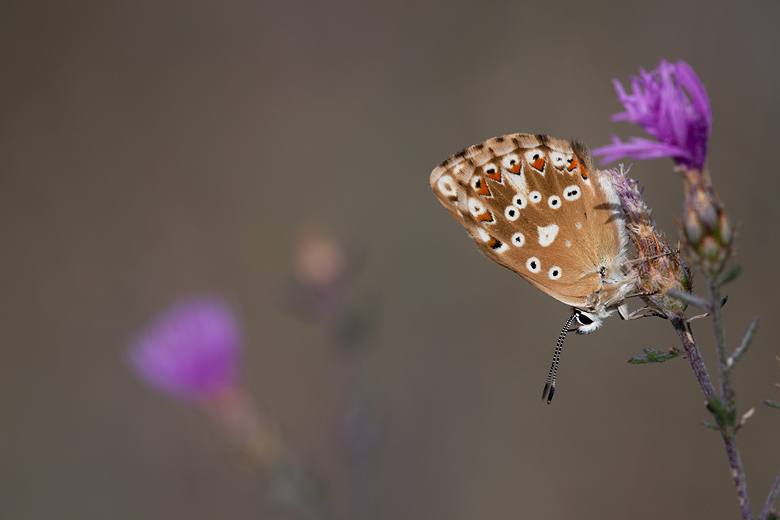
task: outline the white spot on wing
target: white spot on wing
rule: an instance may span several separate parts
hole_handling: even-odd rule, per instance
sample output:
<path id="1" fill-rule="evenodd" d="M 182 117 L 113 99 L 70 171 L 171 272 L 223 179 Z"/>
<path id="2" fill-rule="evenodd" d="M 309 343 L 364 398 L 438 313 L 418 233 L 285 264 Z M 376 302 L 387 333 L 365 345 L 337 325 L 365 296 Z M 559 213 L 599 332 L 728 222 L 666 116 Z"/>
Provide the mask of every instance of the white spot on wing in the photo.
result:
<path id="1" fill-rule="evenodd" d="M 548 246 L 553 243 L 556 237 L 559 230 L 559 226 L 555 224 L 553 224 L 546 226 L 537 226 L 538 231 L 539 235 L 539 244 L 544 247 Z"/>
<path id="2" fill-rule="evenodd" d="M 525 152 L 524 156 L 527 162 L 532 166 L 539 158 L 545 159 L 545 154 L 539 149 L 533 149 Z M 533 168 L 536 172 L 543 176 L 545 175 L 544 169 L 540 170 Z"/>
<path id="3" fill-rule="evenodd" d="M 512 174 L 511 172 L 507 172 L 507 175 L 502 176 L 507 180 L 507 183 L 513 187 L 518 193 L 527 194 L 528 192 L 528 188 L 525 177 L 524 173 L 516 174 Z"/>
<path id="4" fill-rule="evenodd" d="M 490 238 L 490 237 L 486 231 L 481 228 L 477 228 L 477 232 L 479 236 L 482 241 L 487 242 Z"/>
<path id="5" fill-rule="evenodd" d="M 474 198 L 470 198 L 468 202 L 468 207 L 471 214 L 476 217 L 484 213 L 485 213 L 485 207 L 481 202 Z"/>
<path id="6" fill-rule="evenodd" d="M 520 209 L 522 209 L 527 205 L 527 201 L 525 197 L 521 194 L 517 194 L 513 199 L 513 204 L 516 206 Z"/>
<path id="7" fill-rule="evenodd" d="M 518 163 L 522 165 L 519 158 L 516 154 L 509 154 L 502 159 L 502 165 L 508 170 L 514 168 Z"/>
<path id="8" fill-rule="evenodd" d="M 575 226 L 577 229 L 581 229 L 582 228 L 582 224 L 581 222 L 577 222 L 576 221 Z"/>
<path id="9" fill-rule="evenodd" d="M 561 276 L 562 272 L 560 268 L 556 266 L 554 266 L 549 269 L 548 274 L 549 278 L 553 280 L 559 279 Z"/>
<path id="10" fill-rule="evenodd" d="M 567 247 L 571 247 L 572 244 L 571 243 L 568 239 L 567 241 L 566 239 L 565 244 Z"/>
<path id="11" fill-rule="evenodd" d="M 531 202 L 536 203 L 541 202 L 542 198 L 541 194 L 537 191 L 532 191 L 529 195 Z"/>
<path id="12" fill-rule="evenodd" d="M 572 185 L 564 188 L 563 193 L 564 199 L 568 201 L 573 201 L 578 199 L 581 195 L 581 191 L 579 187 L 575 185 Z"/>
<path id="13" fill-rule="evenodd" d="M 541 271 L 541 266 L 539 261 L 537 257 L 532 257 L 527 260 L 526 265 L 529 271 L 533 273 L 537 273 Z"/>
<path id="14" fill-rule="evenodd" d="M 548 198 L 548 205 L 553 209 L 557 209 L 561 207 L 561 201 L 559 197 L 554 195 Z"/>
<path id="15" fill-rule="evenodd" d="M 524 245 L 525 239 L 524 235 L 520 232 L 518 232 L 513 235 L 511 239 L 513 244 L 518 247 L 520 247 Z"/>
<path id="16" fill-rule="evenodd" d="M 496 173 L 497 172 L 497 168 L 494 164 L 490 163 L 489 164 L 485 164 L 483 167 L 483 171 L 488 174 L 492 175 Z"/>
<path id="17" fill-rule="evenodd" d="M 515 206 L 513 205 L 509 205 L 505 210 L 505 215 L 508 220 L 513 221 L 517 220 L 519 217 L 519 213 L 520 215 L 519 209 Z"/>
<path id="18" fill-rule="evenodd" d="M 565 166 L 566 162 L 565 156 L 559 152 L 552 152 L 551 157 L 553 164 L 557 169 L 561 169 Z"/>
<path id="19" fill-rule="evenodd" d="M 446 196 L 452 198 L 456 196 L 457 194 L 454 181 L 449 175 L 445 175 L 440 177 L 437 183 L 438 188 L 441 193 Z"/>
<path id="20" fill-rule="evenodd" d="M 505 243 L 500 243 L 502 244 L 498 247 L 492 249 L 497 253 L 502 253 L 508 250 L 509 248 L 507 244 Z"/>

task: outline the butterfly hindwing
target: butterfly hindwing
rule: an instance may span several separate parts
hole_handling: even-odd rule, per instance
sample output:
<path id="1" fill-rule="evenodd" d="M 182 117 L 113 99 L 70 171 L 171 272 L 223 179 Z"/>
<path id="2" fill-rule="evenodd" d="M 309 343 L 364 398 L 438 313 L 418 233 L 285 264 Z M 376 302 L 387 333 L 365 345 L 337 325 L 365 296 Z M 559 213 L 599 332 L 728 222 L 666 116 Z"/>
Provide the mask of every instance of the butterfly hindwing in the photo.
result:
<path id="1" fill-rule="evenodd" d="M 575 307 L 589 307 L 602 284 L 603 266 L 624 255 L 625 248 L 622 215 L 608 180 L 603 173 L 593 168 L 586 147 L 576 142 L 563 141 L 541 135 L 513 134 L 494 138 L 461 151 L 440 164 L 430 175 L 431 186 L 442 204 L 469 232 L 481 251 L 499 264 L 511 269 L 550 296 Z"/>

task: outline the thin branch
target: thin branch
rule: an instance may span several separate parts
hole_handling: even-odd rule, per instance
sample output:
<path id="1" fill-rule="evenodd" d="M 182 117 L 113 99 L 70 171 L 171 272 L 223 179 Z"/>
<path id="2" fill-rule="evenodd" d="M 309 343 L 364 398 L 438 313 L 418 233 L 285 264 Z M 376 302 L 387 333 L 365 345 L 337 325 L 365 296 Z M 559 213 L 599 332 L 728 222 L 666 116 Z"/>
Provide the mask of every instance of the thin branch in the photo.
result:
<path id="1" fill-rule="evenodd" d="M 731 411 L 723 409 L 728 403 L 722 403 L 719 399 L 700 354 L 688 322 L 683 316 L 669 318 L 684 347 L 692 368 L 711 410 L 718 420 L 717 428 L 720 432 L 726 449 L 729 466 L 736 490 L 739 505 L 743 520 L 754 520 L 745 475 L 735 437 L 735 431 L 733 422 L 722 418 Z M 720 315 L 720 307 L 715 305 L 716 311 L 715 315 Z M 715 407 L 722 409 L 722 413 L 716 413 Z M 726 395 L 730 395 L 730 389 L 726 386 Z"/>
<path id="2" fill-rule="evenodd" d="M 714 311 L 712 314 L 712 320 L 718 358 L 718 364 L 721 387 L 721 397 L 726 407 L 730 410 L 732 406 L 731 385 L 731 374 L 728 368 L 727 351 L 725 332 L 725 327 L 722 310 L 720 290 L 715 280 L 709 279 L 708 283 L 711 299 L 711 304 Z"/>
<path id="3" fill-rule="evenodd" d="M 735 437 L 734 430 L 727 432 L 721 429 L 721 431 L 729 462 L 732 478 L 736 489 L 738 502 L 744 520 L 753 520 L 753 514 L 747 486 L 746 479 Z"/>
<path id="4" fill-rule="evenodd" d="M 741 358 L 747 350 L 756 334 L 759 323 L 759 318 L 755 317 L 748 326 L 740 345 L 728 359 L 727 362 L 728 369 L 731 370 Z"/>
<path id="5" fill-rule="evenodd" d="M 770 491 L 764 506 L 761 513 L 760 512 L 759 520 L 767 520 L 773 505 L 777 498 L 780 491 L 780 474 L 778 474 L 773 486 Z"/>
<path id="6" fill-rule="evenodd" d="M 670 318 L 670 320 L 681 341 L 686 352 L 690 363 L 704 395 L 708 401 L 717 397 L 715 389 L 711 381 L 691 331 L 689 323 L 682 317 Z"/>

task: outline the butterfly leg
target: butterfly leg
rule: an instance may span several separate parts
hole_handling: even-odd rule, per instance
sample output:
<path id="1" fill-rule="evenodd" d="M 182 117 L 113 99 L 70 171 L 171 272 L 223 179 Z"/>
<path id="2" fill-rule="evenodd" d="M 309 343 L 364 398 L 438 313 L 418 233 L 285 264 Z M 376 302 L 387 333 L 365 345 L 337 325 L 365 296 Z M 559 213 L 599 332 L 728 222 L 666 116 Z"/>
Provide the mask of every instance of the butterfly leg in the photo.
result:
<path id="1" fill-rule="evenodd" d="M 649 317 L 660 317 L 666 319 L 666 317 L 659 313 L 648 307 L 641 308 L 629 313 L 627 305 L 624 304 L 618 307 L 618 312 L 621 318 L 626 321 Z"/>
<path id="2" fill-rule="evenodd" d="M 677 249 L 662 253 L 657 254 L 647 257 L 642 257 L 625 261 L 621 265 L 625 267 L 638 263 L 645 262 L 656 259 L 657 258 L 679 254 L 679 249 Z"/>

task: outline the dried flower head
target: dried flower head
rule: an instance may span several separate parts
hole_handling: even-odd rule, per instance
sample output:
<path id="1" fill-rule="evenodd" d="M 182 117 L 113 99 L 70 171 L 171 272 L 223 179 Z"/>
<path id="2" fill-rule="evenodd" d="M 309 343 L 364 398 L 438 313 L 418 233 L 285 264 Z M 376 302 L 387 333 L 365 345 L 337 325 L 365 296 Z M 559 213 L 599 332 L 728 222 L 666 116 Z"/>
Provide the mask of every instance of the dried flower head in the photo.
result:
<path id="1" fill-rule="evenodd" d="M 130 342 L 128 350 L 129 362 L 139 376 L 151 386 L 162 392 L 181 399 L 196 401 L 215 399 L 238 384 L 240 368 L 240 359 L 243 343 L 243 335 L 237 319 L 230 306 L 220 299 L 200 296 L 180 301 L 157 318 Z"/>
<path id="2" fill-rule="evenodd" d="M 682 61 L 672 64 L 662 60 L 658 68 L 649 73 L 640 68 L 640 77 L 631 77 L 631 94 L 627 93 L 619 81 L 613 80 L 620 100 L 626 110 L 611 117 L 612 121 L 625 121 L 639 125 L 656 140 L 631 137 L 627 143 L 612 135 L 613 144 L 592 150 L 593 155 L 604 155 L 604 162 L 611 162 L 626 156 L 641 160 L 671 157 L 678 165 L 701 170 L 705 162 L 712 120 L 712 113 L 709 99 L 702 83 L 691 67 Z"/>
<path id="3" fill-rule="evenodd" d="M 636 182 L 628 176 L 628 170 L 621 165 L 619 169 L 607 170 L 611 177 L 626 218 L 626 229 L 637 251 L 635 270 L 637 274 L 637 285 L 640 291 L 647 293 L 645 300 L 651 308 L 666 317 L 674 317 L 683 312 L 686 305 L 680 300 L 666 296 L 666 292 L 670 290 L 689 292 L 691 288 L 691 278 L 689 270 L 680 258 L 678 253 L 670 248 L 665 238 L 657 233 L 655 223 L 650 215 L 651 211 L 646 205 Z"/>

